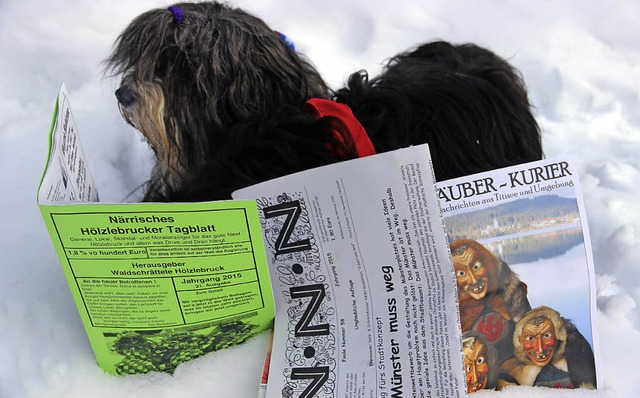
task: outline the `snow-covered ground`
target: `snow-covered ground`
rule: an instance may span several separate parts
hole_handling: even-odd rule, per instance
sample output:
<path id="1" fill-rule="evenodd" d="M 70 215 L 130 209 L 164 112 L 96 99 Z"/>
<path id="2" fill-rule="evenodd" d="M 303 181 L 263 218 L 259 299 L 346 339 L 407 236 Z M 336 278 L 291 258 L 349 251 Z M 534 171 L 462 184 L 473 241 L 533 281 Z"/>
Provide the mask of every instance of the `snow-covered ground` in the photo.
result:
<path id="1" fill-rule="evenodd" d="M 374 74 L 385 59 L 419 43 L 436 39 L 480 44 L 509 59 L 523 74 L 543 132 L 543 143 L 547 157 L 571 153 L 578 162 L 589 220 L 597 274 L 598 300 L 597 324 L 604 381 L 601 391 L 565 391 L 524 388 L 478 393 L 477 397 L 640 397 L 636 368 L 640 350 L 640 182 L 640 36 L 637 27 L 640 5 L 636 0 L 440 1 L 328 0 L 313 2 L 291 0 L 237 1 L 232 2 L 264 18 L 273 28 L 286 33 L 315 64 L 332 87 L 338 88 L 351 71 L 364 68 Z M 36 204 L 36 190 L 45 162 L 51 112 L 60 83 L 64 80 L 70 93 L 81 138 L 103 201 L 122 202 L 149 172 L 149 153 L 131 128 L 121 120 L 113 94 L 118 82 L 102 78 L 100 62 L 106 57 L 116 36 L 134 16 L 149 8 L 169 6 L 165 1 L 5 0 L 0 1 L 0 326 L 0 398 L 44 397 L 255 397 L 267 338 L 261 335 L 237 347 L 214 353 L 180 366 L 174 375 L 156 374 L 122 377 L 107 375 L 97 366 Z"/>

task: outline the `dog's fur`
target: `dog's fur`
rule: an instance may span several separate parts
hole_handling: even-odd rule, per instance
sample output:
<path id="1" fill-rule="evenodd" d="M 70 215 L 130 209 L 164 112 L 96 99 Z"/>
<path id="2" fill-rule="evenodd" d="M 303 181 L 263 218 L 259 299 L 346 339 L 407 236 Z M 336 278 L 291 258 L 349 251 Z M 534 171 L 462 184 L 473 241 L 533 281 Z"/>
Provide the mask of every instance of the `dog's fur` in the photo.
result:
<path id="1" fill-rule="evenodd" d="M 369 80 L 364 71 L 351 76 L 348 86 L 332 94 L 316 70 L 261 20 L 239 9 L 213 2 L 177 4 L 185 15 L 179 23 L 168 9 L 151 10 L 134 19 L 117 40 L 114 51 L 106 62 L 109 72 L 123 75 L 121 86 L 116 92 L 123 117 L 143 134 L 158 157 L 144 199 L 150 201 L 187 201 L 228 199 L 235 189 L 287 174 L 356 157 L 354 145 L 346 126 L 333 117 L 315 119 L 303 111 L 304 102 L 313 97 L 330 98 L 349 105 L 368 133 L 377 151 L 381 152 L 426 142 L 430 144 L 437 179 L 441 180 L 542 158 L 540 132 L 531 112 L 524 85 L 517 72 L 507 62 L 485 49 L 472 45 L 455 46 L 444 42 L 429 43 L 392 59 L 380 76 Z"/>

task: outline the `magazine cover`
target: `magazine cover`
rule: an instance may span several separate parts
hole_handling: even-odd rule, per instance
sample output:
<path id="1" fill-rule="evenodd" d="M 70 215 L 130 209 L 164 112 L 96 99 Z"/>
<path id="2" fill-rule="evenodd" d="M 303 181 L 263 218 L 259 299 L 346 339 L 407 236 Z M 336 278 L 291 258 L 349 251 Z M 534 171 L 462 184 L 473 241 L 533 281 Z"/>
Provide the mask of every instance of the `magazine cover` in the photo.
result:
<path id="1" fill-rule="evenodd" d="M 542 386 L 556 388 L 596 388 L 599 382 L 597 341 L 594 328 L 595 312 L 595 282 L 591 248 L 577 172 L 571 161 L 566 159 L 549 159 L 438 183 L 437 188 L 457 281 L 468 392 L 514 385 Z"/>
<path id="2" fill-rule="evenodd" d="M 84 157 L 67 92 L 62 85 L 57 101 L 49 137 L 49 155 L 38 193 L 38 204 L 99 365 L 109 373 L 132 374 L 154 371 L 173 372 L 180 363 L 243 341 L 269 328 L 274 316 L 273 299 L 257 209 L 254 201 L 222 201 L 191 203 L 99 203 L 97 191 Z"/>
<path id="3" fill-rule="evenodd" d="M 422 145 L 334 164 L 276 179 L 234 192 L 233 198 L 256 199 L 260 214 L 276 303 L 276 318 L 266 391 L 268 398 L 285 397 L 435 397 L 450 398 L 466 396 L 455 279 L 441 217 L 427 145 Z"/>

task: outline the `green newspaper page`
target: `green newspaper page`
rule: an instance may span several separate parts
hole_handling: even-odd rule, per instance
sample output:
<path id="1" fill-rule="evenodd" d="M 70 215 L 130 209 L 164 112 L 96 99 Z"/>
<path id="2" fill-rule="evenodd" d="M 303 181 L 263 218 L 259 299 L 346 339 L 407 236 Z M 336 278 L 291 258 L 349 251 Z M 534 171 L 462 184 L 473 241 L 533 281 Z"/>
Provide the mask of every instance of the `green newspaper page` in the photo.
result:
<path id="1" fill-rule="evenodd" d="M 240 342 L 269 328 L 274 316 L 274 306 L 267 265 L 255 201 L 226 201 L 191 203 L 137 203 L 111 204 L 95 202 L 97 193 L 82 154 L 64 86 L 59 95 L 51 131 L 48 163 L 38 192 L 38 203 L 99 365 L 109 373 L 128 374 L 156 371 L 172 372 L 180 363 Z"/>

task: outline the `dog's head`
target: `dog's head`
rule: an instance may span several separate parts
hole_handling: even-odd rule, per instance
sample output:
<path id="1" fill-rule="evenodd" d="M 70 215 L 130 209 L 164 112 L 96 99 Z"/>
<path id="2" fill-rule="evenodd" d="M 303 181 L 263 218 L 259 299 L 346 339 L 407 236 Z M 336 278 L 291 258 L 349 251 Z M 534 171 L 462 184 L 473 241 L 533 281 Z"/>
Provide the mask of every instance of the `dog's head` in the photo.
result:
<path id="1" fill-rule="evenodd" d="M 122 77 L 121 85 L 116 94 L 123 117 L 143 134 L 157 156 L 157 162 L 148 187 L 147 200 L 162 199 L 163 190 L 179 188 L 186 173 L 198 168 L 222 150 L 226 143 L 234 140 L 231 127 L 269 117 L 278 108 L 289 106 L 301 109 L 306 99 L 313 97 L 327 97 L 327 87 L 315 69 L 292 49 L 282 38 L 261 20 L 239 9 L 215 2 L 199 3 L 180 3 L 166 9 L 155 9 L 142 14 L 133 20 L 116 41 L 114 51 L 106 61 L 107 70 Z"/>

